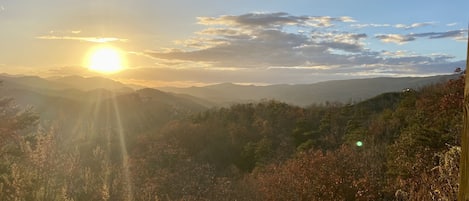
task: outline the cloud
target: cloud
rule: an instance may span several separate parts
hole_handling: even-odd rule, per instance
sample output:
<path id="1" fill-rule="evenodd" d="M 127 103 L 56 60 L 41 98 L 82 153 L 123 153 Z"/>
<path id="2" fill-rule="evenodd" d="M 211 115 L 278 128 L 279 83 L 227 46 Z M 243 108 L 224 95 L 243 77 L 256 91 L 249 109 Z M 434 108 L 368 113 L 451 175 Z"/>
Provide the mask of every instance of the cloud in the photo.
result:
<path id="1" fill-rule="evenodd" d="M 281 12 L 275 13 L 249 13 L 242 15 L 225 15 L 218 17 L 198 17 L 198 24 L 207 25 L 222 25 L 226 26 L 247 27 L 271 27 L 280 27 L 288 25 L 300 25 L 318 27 L 328 27 L 333 26 L 332 22 L 356 22 L 353 18 L 346 16 L 337 17 L 321 16 L 294 16 L 287 13 Z"/>
<path id="2" fill-rule="evenodd" d="M 379 39 L 383 42 L 388 43 L 393 43 L 402 44 L 407 42 L 416 40 L 418 38 L 436 39 L 449 38 L 456 40 L 466 41 L 467 30 L 451 30 L 453 31 L 439 32 L 426 32 L 422 33 L 400 34 L 379 34 L 374 37 L 378 39 Z"/>
<path id="3" fill-rule="evenodd" d="M 439 64 L 444 63 L 449 60 L 455 58 L 447 55 L 439 55 L 435 54 L 437 55 L 426 56 L 416 55 L 405 56 L 384 58 L 382 64 L 387 65 L 421 65 L 438 63 Z"/>
<path id="4" fill-rule="evenodd" d="M 415 34 L 410 34 L 416 37 L 425 37 L 431 39 L 449 38 L 456 39 L 460 39 L 465 37 L 468 31 L 466 30 L 452 30 L 454 31 L 440 32 L 431 32 Z"/>
<path id="5" fill-rule="evenodd" d="M 398 50 L 393 52 L 391 51 L 382 51 L 382 55 L 385 57 L 389 56 L 390 57 L 402 57 L 411 55 L 415 55 L 415 53 L 412 53 L 405 50 Z"/>
<path id="6" fill-rule="evenodd" d="M 459 23 L 453 22 L 455 23 L 449 23 L 445 25 L 450 27 L 452 26 L 455 26 Z"/>
<path id="7" fill-rule="evenodd" d="M 121 42 L 126 42 L 127 40 L 128 39 L 124 39 L 112 37 L 85 37 L 67 36 L 61 36 L 43 35 L 45 36 L 40 36 L 36 37 L 37 39 L 52 40 L 74 40 L 90 42 L 97 43 L 116 42 L 116 41 Z"/>
<path id="8" fill-rule="evenodd" d="M 356 21 L 352 18 L 347 16 L 337 17 L 321 16 L 317 16 L 315 17 L 310 17 L 308 21 L 306 21 L 306 24 L 313 27 L 330 27 L 334 26 L 333 22 L 354 22 Z"/>
<path id="9" fill-rule="evenodd" d="M 311 43 L 318 45 L 323 46 L 331 50 L 338 50 L 353 53 L 359 52 L 363 50 L 364 44 L 360 40 L 367 38 L 367 35 L 363 33 L 358 34 L 354 33 L 340 32 L 328 32 L 326 33 L 314 32 L 311 37 L 312 39 Z"/>
<path id="10" fill-rule="evenodd" d="M 254 34 L 252 39 L 233 39 L 224 44 L 216 45 L 208 48 L 192 51 L 185 51 L 179 50 L 166 53 L 150 53 L 151 56 L 164 59 L 172 59 L 209 62 L 214 63 L 215 66 L 232 67 L 230 66 L 241 67 L 251 67 L 277 65 L 300 65 L 304 59 L 302 55 L 295 53 L 302 51 L 299 49 L 307 49 L 300 46 L 307 44 L 308 38 L 309 37 L 305 36 L 287 33 L 276 30 L 263 30 Z"/>
<path id="11" fill-rule="evenodd" d="M 240 29 L 221 28 L 208 28 L 196 33 L 196 34 L 203 35 L 221 36 L 228 37 L 232 37 L 236 38 L 245 37 L 250 38 L 249 34 L 251 33 L 247 31 Z"/>
<path id="12" fill-rule="evenodd" d="M 339 51 L 351 53 L 358 53 L 363 50 L 364 45 L 361 41 L 368 36 L 363 33 L 353 33 L 333 31 L 313 31 L 318 27 L 326 28 L 331 26 L 335 23 L 346 23 L 355 21 L 350 17 L 344 16 L 340 17 L 320 16 L 294 16 L 287 13 L 250 13 L 238 16 L 230 15 L 225 15 L 218 17 L 198 17 L 199 23 L 209 27 L 196 33 L 197 36 L 186 40 L 175 41 L 185 47 L 167 52 L 151 51 L 146 54 L 158 59 L 175 60 L 183 60 L 195 62 L 204 62 L 217 67 L 230 67 L 247 68 L 281 66 L 316 65 L 332 64 L 337 62 L 333 61 L 333 57 L 341 57 L 333 53 Z M 303 31 L 296 31 L 307 27 L 311 28 L 311 32 Z M 291 31 L 285 30 L 287 26 Z"/>
<path id="13" fill-rule="evenodd" d="M 392 25 L 388 24 L 352 24 L 350 26 L 355 28 L 359 28 L 374 27 L 389 27 Z"/>
<path id="14" fill-rule="evenodd" d="M 271 27 L 287 25 L 294 25 L 301 24 L 308 20 L 308 17 L 302 17 L 292 16 L 286 13 L 280 12 L 276 13 L 250 13 L 242 15 L 237 16 L 231 15 L 225 15 L 218 17 L 198 17 L 198 23 L 204 25 L 216 25 L 239 26 L 262 27 Z"/>
<path id="15" fill-rule="evenodd" d="M 392 43 L 403 44 L 407 42 L 415 40 L 415 37 L 409 36 L 410 35 L 392 34 L 380 34 L 375 36 L 376 38 L 381 40 L 383 42 L 388 43 Z"/>
<path id="16" fill-rule="evenodd" d="M 354 53 L 359 52 L 363 49 L 363 45 L 359 41 L 367 36 L 364 34 L 334 33 L 312 32 L 311 36 L 295 33 L 288 33 L 283 31 L 266 29 L 262 30 L 252 31 L 251 37 L 247 38 L 223 38 L 225 42 L 218 45 L 209 44 L 209 47 L 191 51 L 175 50 L 168 52 L 148 52 L 149 55 L 160 59 L 197 61 L 208 62 L 214 66 L 225 67 L 241 67 L 239 68 L 254 67 L 288 66 L 309 65 L 319 65 L 336 63 L 334 57 L 340 58 L 340 55 L 335 55 L 330 51 L 337 50 Z M 200 44 L 205 41 L 199 40 Z"/>
<path id="17" fill-rule="evenodd" d="M 418 23 L 414 23 L 409 25 L 403 24 L 397 24 L 393 27 L 404 29 L 412 29 L 422 27 L 433 25 L 436 23 L 434 22 L 422 22 Z"/>
<path id="18" fill-rule="evenodd" d="M 198 17 L 199 24 L 206 25 L 205 29 L 196 32 L 192 38 L 176 41 L 180 48 L 161 51 L 147 51 L 143 53 L 154 60 L 158 65 L 158 69 L 147 68 L 138 70 L 134 69 L 122 74 L 123 79 L 129 79 L 135 76 L 139 79 L 150 79 L 154 77 L 167 81 L 182 81 L 190 83 L 199 83 L 205 80 L 209 82 L 241 82 L 245 83 L 262 82 L 287 83 L 293 80 L 298 83 L 306 83 L 315 80 L 337 78 L 346 74 L 357 76 L 403 74 L 401 75 L 426 75 L 430 73 L 452 72 L 460 63 L 454 57 L 446 55 L 420 55 L 416 53 L 403 51 L 375 51 L 368 48 L 370 35 L 360 32 L 338 31 L 331 26 L 351 27 L 347 23 L 353 22 L 353 18 L 343 17 L 315 16 L 296 16 L 285 13 L 249 13 L 242 15 L 225 15 L 217 17 Z M 380 34 L 371 36 L 384 42 L 401 44 L 423 38 L 433 39 L 442 38 L 455 39 L 468 30 L 456 31 L 401 34 Z M 386 24 L 362 24 L 354 27 L 393 27 Z M 413 24 L 414 27 L 425 26 L 420 24 Z"/>
<path id="19" fill-rule="evenodd" d="M 221 45 L 229 44 L 229 41 L 225 39 L 207 38 L 202 38 L 198 37 L 200 38 L 194 38 L 186 40 L 178 40 L 174 41 L 176 45 L 183 45 L 183 46 L 197 49 L 201 49 L 213 47 Z M 171 51 L 175 51 L 178 52 L 182 50 L 174 49 Z"/>

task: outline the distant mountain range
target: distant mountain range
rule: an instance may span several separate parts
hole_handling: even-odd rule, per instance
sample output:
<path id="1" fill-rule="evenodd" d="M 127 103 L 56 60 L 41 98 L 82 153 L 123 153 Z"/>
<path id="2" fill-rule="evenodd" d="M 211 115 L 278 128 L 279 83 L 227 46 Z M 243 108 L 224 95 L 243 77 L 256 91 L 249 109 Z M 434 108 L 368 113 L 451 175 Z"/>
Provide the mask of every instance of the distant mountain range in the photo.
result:
<path id="1" fill-rule="evenodd" d="M 65 136 L 77 136 L 77 133 L 95 133 L 103 129 L 121 127 L 129 133 L 140 133 L 153 131 L 169 121 L 181 118 L 185 118 L 190 114 L 194 114 L 215 107 L 228 106 L 235 103 L 256 102 L 265 99 L 273 99 L 301 106 L 307 106 L 315 103 L 360 101 L 388 92 L 394 92 L 409 88 L 417 89 L 426 85 L 445 81 L 459 77 L 459 75 L 446 75 L 430 77 L 380 78 L 330 81 L 313 84 L 292 85 L 246 86 L 226 83 L 202 87 L 176 88 L 163 88 L 159 89 L 145 88 L 135 90 L 125 84 L 109 79 L 97 77 L 86 78 L 77 76 L 46 79 L 34 76 L 13 76 L 0 74 L 0 99 L 6 97 L 13 97 L 20 106 L 32 106 L 39 115 L 42 123 L 51 125 L 55 122 L 60 122 L 59 130 L 67 131 Z"/>
<path id="2" fill-rule="evenodd" d="M 75 136 L 79 133 L 95 133 L 99 130 L 121 126 L 129 133 L 137 133 L 152 130 L 174 119 L 184 118 L 189 114 L 205 111 L 211 103 L 188 95 L 178 95 L 148 88 L 144 89 L 134 90 L 119 82 L 104 78 L 85 78 L 76 76 L 48 79 L 32 76 L 16 76 L 0 75 L 0 98 L 10 97 L 14 98 L 16 103 L 23 107 L 32 106 L 40 117 L 42 123 L 50 125 L 60 122 L 59 130 L 67 131 L 68 136 Z M 118 115 L 120 122 L 116 121 Z"/>
<path id="3" fill-rule="evenodd" d="M 173 87 L 158 88 L 162 91 L 185 94 L 208 100 L 224 106 L 235 103 L 244 102 L 258 101 L 262 99 L 273 99 L 300 106 L 306 106 L 314 103 L 335 102 L 357 102 L 388 92 L 397 92 L 407 88 L 417 89 L 429 84 L 442 82 L 456 78 L 460 75 L 439 75 L 441 76 L 423 77 L 412 77 L 390 78 L 383 77 L 379 78 L 360 79 L 329 81 L 311 84 L 288 85 L 284 84 L 280 85 L 260 86 L 248 85 L 238 85 L 230 83 L 226 83 L 202 87 L 177 88 Z"/>
<path id="4" fill-rule="evenodd" d="M 0 79 L 3 83 L 0 87 L 3 95 L 9 95 L 14 97 L 21 103 L 36 106 L 40 105 L 41 100 L 50 100 L 54 99 L 61 100 L 89 102 L 127 95 L 134 95 L 143 100 L 151 101 L 155 104 L 162 104 L 168 107 L 185 108 L 196 111 L 215 106 L 227 106 L 236 103 L 259 101 L 263 99 L 273 99 L 295 105 L 304 106 L 327 102 L 357 102 L 388 92 L 397 92 L 407 88 L 417 89 L 429 84 L 441 82 L 456 78 L 460 75 L 444 75 L 428 77 L 376 78 L 329 81 L 311 84 L 305 84 L 289 85 L 285 84 L 264 86 L 244 85 L 225 83 L 201 87 L 189 87 L 185 88 L 167 87 L 155 89 L 146 88 L 135 90 L 127 85 L 110 79 L 99 77 L 87 77 L 73 76 L 49 78 L 43 78 L 35 76 L 13 76 L 1 74 Z"/>

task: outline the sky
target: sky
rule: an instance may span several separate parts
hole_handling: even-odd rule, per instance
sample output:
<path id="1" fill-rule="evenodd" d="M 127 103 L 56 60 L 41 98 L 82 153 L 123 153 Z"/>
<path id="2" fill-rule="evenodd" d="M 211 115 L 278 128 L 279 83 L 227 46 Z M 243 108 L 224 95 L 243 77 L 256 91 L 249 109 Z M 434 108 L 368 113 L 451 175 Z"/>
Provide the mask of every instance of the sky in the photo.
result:
<path id="1" fill-rule="evenodd" d="M 465 66 L 469 16 L 469 0 L 444 1 L 438 0 L 417 1 L 335 0 L 322 1 L 312 0 L 234 0 L 230 1 L 210 0 L 191 1 L 187 0 L 156 1 L 152 0 L 42 0 L 0 0 L 0 73 L 49 77 L 74 75 L 87 76 L 104 76 L 124 82 L 154 87 L 169 86 L 200 86 L 226 82 L 261 85 L 274 84 L 295 84 L 312 83 L 329 80 L 382 77 L 427 76 L 452 73 L 456 68 Z M 121 50 L 126 61 L 124 70 L 113 74 L 102 74 L 88 70 L 84 62 L 90 49 L 103 45 L 111 46 Z"/>

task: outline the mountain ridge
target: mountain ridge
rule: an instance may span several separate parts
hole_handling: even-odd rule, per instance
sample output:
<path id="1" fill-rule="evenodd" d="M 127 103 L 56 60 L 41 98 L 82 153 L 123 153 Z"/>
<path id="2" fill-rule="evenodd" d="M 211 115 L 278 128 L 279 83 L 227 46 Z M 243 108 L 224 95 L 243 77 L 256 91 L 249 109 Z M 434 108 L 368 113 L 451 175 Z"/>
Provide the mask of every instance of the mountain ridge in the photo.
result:
<path id="1" fill-rule="evenodd" d="M 366 78 L 345 80 L 333 80 L 309 84 L 280 84 L 263 86 L 247 85 L 239 85 L 231 83 L 224 83 L 200 87 L 191 87 L 185 88 L 169 87 L 157 88 L 163 91 L 191 95 L 200 98 L 204 98 L 216 102 L 220 105 L 225 106 L 239 102 L 245 102 L 256 101 L 264 99 L 273 99 L 300 106 L 307 106 L 311 104 L 320 104 L 326 102 L 355 102 L 367 99 L 383 93 L 392 92 L 399 92 L 406 88 L 412 88 L 417 89 L 429 84 L 434 84 L 456 78 L 461 75 L 454 74 L 449 75 L 442 75 L 426 77 L 399 77 L 397 78 L 389 77 Z"/>
<path id="2" fill-rule="evenodd" d="M 266 99 L 273 99 L 295 105 L 302 106 L 307 106 L 313 104 L 319 104 L 327 102 L 356 102 L 376 96 L 383 93 L 392 92 L 398 92 L 404 89 L 409 88 L 417 89 L 426 85 L 442 82 L 456 78 L 461 75 L 456 74 L 425 77 L 385 77 L 367 78 L 343 80 L 332 80 L 309 84 L 278 84 L 262 86 L 250 85 L 240 85 L 226 82 L 202 87 L 168 87 L 152 88 L 171 97 L 177 102 L 181 99 L 199 104 L 209 108 L 214 106 L 223 107 L 238 103 L 255 102 Z M 112 92 L 116 95 L 131 93 L 141 93 L 149 89 L 144 88 L 135 90 L 131 87 L 123 83 L 108 78 L 100 77 L 92 77 L 70 76 L 47 78 L 43 78 L 36 76 L 12 76 L 1 74 L 0 80 L 3 80 L 3 87 L 14 89 L 27 89 L 36 92 L 52 96 L 65 97 L 71 99 L 79 99 L 82 95 L 84 100 L 91 96 L 106 95 L 101 97 L 109 97 L 114 95 L 109 95 L 106 91 Z"/>
<path id="3" fill-rule="evenodd" d="M 41 123 L 49 124 L 60 120 L 60 129 L 72 131 L 66 136 L 73 137 L 78 131 L 73 128 L 82 126 L 97 129 L 103 129 L 107 126 L 122 126 L 126 131 L 142 132 L 149 128 L 158 127 L 170 120 L 186 117 L 191 114 L 206 110 L 207 106 L 191 99 L 188 95 L 185 97 L 153 89 L 133 90 L 132 89 L 124 90 L 121 87 L 125 85 L 116 81 L 105 78 L 91 78 L 75 77 L 71 80 L 64 80 L 72 84 L 67 84 L 58 80 L 50 80 L 34 76 L 29 76 L 7 77 L 0 74 L 0 80 L 2 83 L 0 86 L 0 99 L 7 97 L 13 98 L 18 106 L 23 108 L 32 107 L 35 113 L 40 117 Z M 76 84 L 84 81 L 89 81 L 88 85 L 77 89 Z M 118 117 L 121 119 L 121 125 L 116 124 L 115 117 L 121 114 L 126 114 Z M 100 86 L 99 83 L 105 83 Z M 115 122 L 110 125 L 109 122 Z M 92 84 L 96 82 L 99 84 Z"/>

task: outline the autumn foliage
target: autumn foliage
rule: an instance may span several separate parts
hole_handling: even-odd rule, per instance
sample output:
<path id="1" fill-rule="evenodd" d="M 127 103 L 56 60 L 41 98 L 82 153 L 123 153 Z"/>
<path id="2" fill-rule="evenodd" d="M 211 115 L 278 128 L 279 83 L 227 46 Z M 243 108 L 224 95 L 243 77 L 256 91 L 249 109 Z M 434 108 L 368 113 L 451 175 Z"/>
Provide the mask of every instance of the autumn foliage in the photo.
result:
<path id="1" fill-rule="evenodd" d="M 32 109 L 22 109 L 14 104 L 14 100 L 3 97 L 0 102 L 0 200 L 225 200 L 379 200 L 456 200 L 458 168 L 464 78 L 444 82 L 419 89 L 384 94 L 368 100 L 354 103 L 326 103 L 303 108 L 268 100 L 257 103 L 236 104 L 228 108 L 217 108 L 164 122 L 164 126 L 135 125 L 140 128 L 150 128 L 143 132 L 133 133 L 129 131 L 122 133 L 110 126 L 97 129 L 88 128 L 83 125 L 82 133 L 69 140 L 60 128 L 60 122 L 39 123 Z M 120 141 L 124 136 L 126 141 Z"/>

